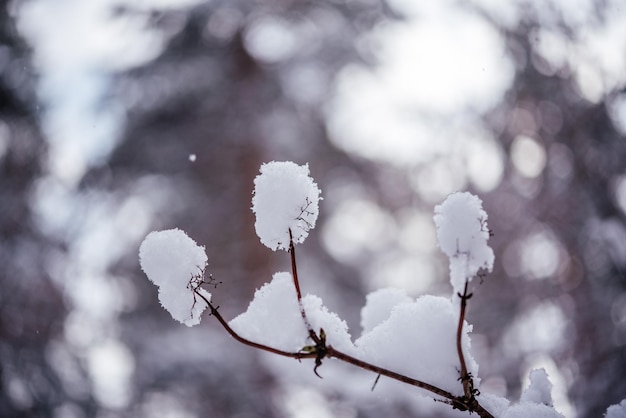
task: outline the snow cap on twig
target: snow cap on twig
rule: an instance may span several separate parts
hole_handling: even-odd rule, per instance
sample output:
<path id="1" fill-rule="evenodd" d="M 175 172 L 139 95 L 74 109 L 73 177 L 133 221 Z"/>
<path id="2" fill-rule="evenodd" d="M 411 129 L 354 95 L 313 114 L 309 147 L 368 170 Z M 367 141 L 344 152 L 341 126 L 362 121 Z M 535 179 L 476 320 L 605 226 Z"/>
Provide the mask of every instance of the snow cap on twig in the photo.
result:
<path id="1" fill-rule="evenodd" d="M 280 162 L 272 162 L 263 164 L 260 168 L 260 173 L 254 180 L 255 187 L 252 202 L 252 211 L 256 214 L 255 230 L 263 244 L 274 251 L 278 249 L 288 250 L 290 242 L 289 230 L 291 230 L 294 244 L 303 242 L 308 235 L 309 230 L 314 228 L 319 212 L 320 191 L 317 185 L 309 175 L 308 165 L 300 166 L 290 161 Z"/>
<path id="2" fill-rule="evenodd" d="M 139 255 L 141 268 L 152 282 L 159 288 L 159 299 L 161 304 L 171 315 L 174 319 L 188 326 L 199 324 L 201 314 L 207 306 L 206 302 L 194 293 L 196 289 L 209 301 L 212 294 L 199 287 L 203 279 L 203 273 L 207 263 L 207 257 L 203 247 L 196 244 L 196 242 L 179 229 L 163 230 L 149 233 L 140 246 Z"/>
<path id="3" fill-rule="evenodd" d="M 487 224 L 487 214 L 482 207 L 482 200 L 468 192 L 453 193 L 441 204 L 435 207 L 435 214 L 434 219 L 437 229 L 437 237 L 439 246 L 450 259 L 450 279 L 455 293 L 462 293 L 466 281 L 470 281 L 482 269 L 489 271 L 493 269 L 494 257 L 493 251 L 487 244 L 490 234 Z"/>

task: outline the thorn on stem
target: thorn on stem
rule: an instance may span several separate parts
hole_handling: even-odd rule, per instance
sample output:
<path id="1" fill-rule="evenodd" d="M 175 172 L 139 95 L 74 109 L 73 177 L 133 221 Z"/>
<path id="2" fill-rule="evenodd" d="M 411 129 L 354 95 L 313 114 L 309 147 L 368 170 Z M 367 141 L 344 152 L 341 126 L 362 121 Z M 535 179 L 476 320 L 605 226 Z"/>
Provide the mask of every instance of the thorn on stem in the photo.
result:
<path id="1" fill-rule="evenodd" d="M 372 393 L 373 392 L 381 376 L 381 374 L 378 374 L 371 388 Z"/>
<path id="2" fill-rule="evenodd" d="M 465 301 L 466 301 L 472 298 L 473 294 L 473 293 L 466 294 L 462 294 L 459 292 L 458 291 L 457 296 L 460 298 Z"/>

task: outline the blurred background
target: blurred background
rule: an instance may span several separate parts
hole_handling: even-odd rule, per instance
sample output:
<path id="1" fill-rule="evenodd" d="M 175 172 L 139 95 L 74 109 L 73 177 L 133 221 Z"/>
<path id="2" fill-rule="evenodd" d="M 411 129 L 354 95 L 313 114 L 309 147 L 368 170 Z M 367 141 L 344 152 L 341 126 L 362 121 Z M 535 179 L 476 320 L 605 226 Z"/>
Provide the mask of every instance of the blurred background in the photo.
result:
<path id="1" fill-rule="evenodd" d="M 289 160 L 308 165 L 323 194 L 319 224 L 297 252 L 303 291 L 317 294 L 349 324 L 353 338 L 360 336 L 359 312 L 369 291 L 388 286 L 404 288 L 412 298 L 427 293 L 450 296 L 447 262 L 437 248 L 431 210 L 452 191 L 469 190 L 481 197 L 488 214 L 496 260 L 495 270 L 475 287 L 467 318 L 474 326 L 472 345 L 480 366 L 481 390 L 517 400 L 531 368 L 545 367 L 553 383 L 554 404 L 567 417 L 596 417 L 626 396 L 626 5 L 620 0 L 448 0 L 435 2 L 367 0 L 282 1 L 274 0 L 19 0 L 0 3 L 0 14 L 0 417 L 294 417 L 467 416 L 383 380 L 370 392 L 375 376 L 326 361 L 317 380 L 310 363 L 279 359 L 236 344 L 209 316 L 192 329 L 173 321 L 158 303 L 156 291 L 138 268 L 138 244 L 151 230 L 181 227 L 208 250 L 209 272 L 222 283 L 212 294 L 228 320 L 244 310 L 255 289 L 271 279 L 272 272 L 289 268 L 287 253 L 268 251 L 255 237 L 251 207 L 252 181 L 262 161 Z"/>

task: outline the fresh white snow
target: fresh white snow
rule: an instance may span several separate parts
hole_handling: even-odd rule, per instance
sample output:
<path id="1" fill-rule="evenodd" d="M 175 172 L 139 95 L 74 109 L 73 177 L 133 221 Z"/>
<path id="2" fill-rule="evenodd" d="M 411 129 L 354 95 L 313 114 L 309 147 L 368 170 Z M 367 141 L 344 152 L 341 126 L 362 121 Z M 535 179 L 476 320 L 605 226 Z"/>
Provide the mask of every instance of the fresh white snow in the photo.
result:
<path id="1" fill-rule="evenodd" d="M 286 272 L 275 273 L 271 282 L 257 290 L 246 311 L 228 323 L 239 335 L 252 341 L 289 352 L 299 352 L 304 346 L 312 344 L 308 337 L 308 332 L 298 306 L 296 293 L 291 274 Z M 353 347 L 346 323 L 335 314 L 327 310 L 319 297 L 312 295 L 307 295 L 301 300 L 309 322 L 315 332 L 319 335 L 321 328 L 325 332 L 328 344 L 340 350 L 353 353 Z"/>
<path id="2" fill-rule="evenodd" d="M 388 319 L 393 308 L 401 303 L 409 303 L 413 300 L 408 296 L 404 290 L 395 288 L 383 288 L 370 293 L 366 297 L 366 302 L 364 306 L 361 310 L 361 326 L 364 334 L 370 331 L 383 322 Z"/>
<path id="3" fill-rule="evenodd" d="M 203 247 L 198 245 L 184 232 L 178 229 L 161 231 L 151 232 L 144 240 L 140 246 L 139 255 L 141 267 L 148 277 L 159 289 L 159 299 L 162 305 L 171 315 L 174 319 L 188 326 L 199 324 L 201 314 L 208 305 L 194 293 L 195 287 L 199 285 L 202 280 L 202 275 L 207 263 L 207 257 Z M 197 288 L 209 301 L 211 296 L 205 289 Z"/>
<path id="4" fill-rule="evenodd" d="M 302 243 L 308 235 L 309 230 L 314 228 L 319 212 L 320 191 L 317 185 L 309 175 L 308 164 L 301 166 L 289 161 L 279 162 L 275 161 L 261 165 L 260 173 L 254 180 L 255 187 L 252 202 L 252 211 L 256 214 L 255 230 L 262 243 L 273 250 L 281 249 L 288 250 L 290 242 L 289 231 L 292 232 L 294 244 Z"/>
<path id="5" fill-rule="evenodd" d="M 362 353 L 364 360 L 427 382 L 455 394 L 462 395 L 463 389 L 459 381 L 459 360 L 456 348 L 456 333 L 459 316 L 458 307 L 448 298 L 425 295 L 410 303 L 401 303 L 392 309 L 389 318 L 355 341 L 357 348 Z M 478 366 L 470 351 L 470 340 L 468 334 L 472 327 L 465 322 L 462 337 L 462 345 L 468 369 L 478 384 L 477 374 Z"/>
<path id="6" fill-rule="evenodd" d="M 437 235 L 439 247 L 450 258 L 450 280 L 455 293 L 462 293 L 466 281 L 470 281 L 481 269 L 492 270 L 494 259 L 493 250 L 488 246 L 489 232 L 487 225 L 487 214 L 482 207 L 482 201 L 477 197 L 467 192 L 450 194 L 442 204 L 435 207 L 434 219 L 437 229 Z"/>

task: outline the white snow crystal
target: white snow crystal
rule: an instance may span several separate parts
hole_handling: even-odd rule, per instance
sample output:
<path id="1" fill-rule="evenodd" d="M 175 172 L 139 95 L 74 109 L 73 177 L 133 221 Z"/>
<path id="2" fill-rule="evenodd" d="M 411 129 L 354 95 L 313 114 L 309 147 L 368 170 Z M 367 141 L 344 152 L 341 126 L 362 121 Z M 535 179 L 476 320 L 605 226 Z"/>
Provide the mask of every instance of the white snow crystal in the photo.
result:
<path id="1" fill-rule="evenodd" d="M 361 337 L 355 342 L 356 348 L 361 351 L 364 360 L 437 386 L 456 395 L 462 395 L 463 390 L 459 380 L 459 360 L 456 348 L 456 333 L 458 322 L 458 309 L 449 298 L 427 295 L 420 297 L 412 303 L 402 303 L 394 307 L 389 318 Z M 474 377 L 476 383 L 480 382 L 477 377 L 478 366 L 470 352 L 470 341 L 468 333 L 472 327 L 465 322 L 461 341 L 468 370 Z"/>
<path id="2" fill-rule="evenodd" d="M 256 291 L 246 311 L 229 322 L 230 327 L 241 336 L 255 342 L 263 344 L 286 351 L 295 352 L 303 348 L 307 335 L 307 331 L 298 306 L 296 293 L 290 272 L 275 273 L 271 282 L 266 284 Z"/>
<path id="3" fill-rule="evenodd" d="M 552 406 L 552 397 L 551 395 L 552 385 L 544 368 L 540 369 L 535 369 L 531 371 L 529 375 L 530 381 L 530 385 L 522 394 L 520 401 L 526 401 Z"/>
<path id="4" fill-rule="evenodd" d="M 232 329 L 246 339 L 288 352 L 298 352 L 306 345 L 312 344 L 308 337 L 308 333 L 297 302 L 297 298 L 291 274 L 286 272 L 281 272 L 274 275 L 272 281 L 257 290 L 246 311 L 229 322 Z M 301 299 L 308 319 L 314 331 L 319 334 L 320 328 L 324 329 L 328 344 L 340 350 L 351 351 L 353 347 L 346 323 L 335 314 L 327 310 L 322 304 L 321 299 L 313 295 L 306 295 Z"/>
<path id="5" fill-rule="evenodd" d="M 482 207 L 482 201 L 477 197 L 467 192 L 450 194 L 441 205 L 436 206 L 434 219 L 437 229 L 437 235 L 439 246 L 450 259 L 450 279 L 455 293 L 462 293 L 466 280 L 470 281 L 482 268 L 489 271 L 493 268 L 494 256 L 493 250 L 488 246 L 489 231 L 487 225 L 487 214 Z"/>
<path id="6" fill-rule="evenodd" d="M 626 418 L 626 398 L 619 403 L 620 404 L 613 405 L 609 407 L 608 408 L 604 416 L 606 418 Z"/>
<path id="7" fill-rule="evenodd" d="M 413 302 L 411 298 L 407 296 L 404 290 L 395 288 L 385 288 L 369 293 L 366 297 L 366 302 L 364 306 L 361 310 L 361 325 L 363 329 L 363 334 L 367 333 L 389 318 L 393 307 L 401 303 Z"/>
<path id="8" fill-rule="evenodd" d="M 260 168 L 260 173 L 254 180 L 255 188 L 252 203 L 252 210 L 256 216 L 255 229 L 262 243 L 273 250 L 281 249 L 288 250 L 290 241 L 289 236 L 289 230 L 291 230 L 294 243 L 302 243 L 308 235 L 309 230 L 314 228 L 319 212 L 320 189 L 309 175 L 308 165 L 300 166 L 290 161 L 280 162 L 274 162 L 263 164 Z"/>
<path id="9" fill-rule="evenodd" d="M 174 319 L 188 326 L 199 324 L 201 314 L 207 306 L 206 302 L 195 295 L 193 291 L 202 279 L 202 273 L 207 264 L 207 257 L 203 247 L 198 245 L 182 231 L 178 229 L 158 231 L 149 233 L 140 246 L 139 253 L 141 267 L 150 280 L 159 288 L 159 299 L 162 305 L 171 315 Z M 211 294 L 203 289 L 197 289 L 210 301 Z"/>
<path id="10" fill-rule="evenodd" d="M 343 352 L 352 355 L 356 354 L 348 328 L 347 323 L 343 320 L 335 313 L 328 310 L 323 304 L 322 299 L 314 295 L 307 294 L 302 298 L 303 305 L 309 321 L 314 331 L 319 334 L 320 329 L 323 329 L 326 335 L 326 343 Z"/>
<path id="11" fill-rule="evenodd" d="M 477 397 L 480 404 L 495 417 L 502 417 L 507 409 L 510 405 L 510 401 L 503 397 L 488 393 L 482 392 Z"/>

